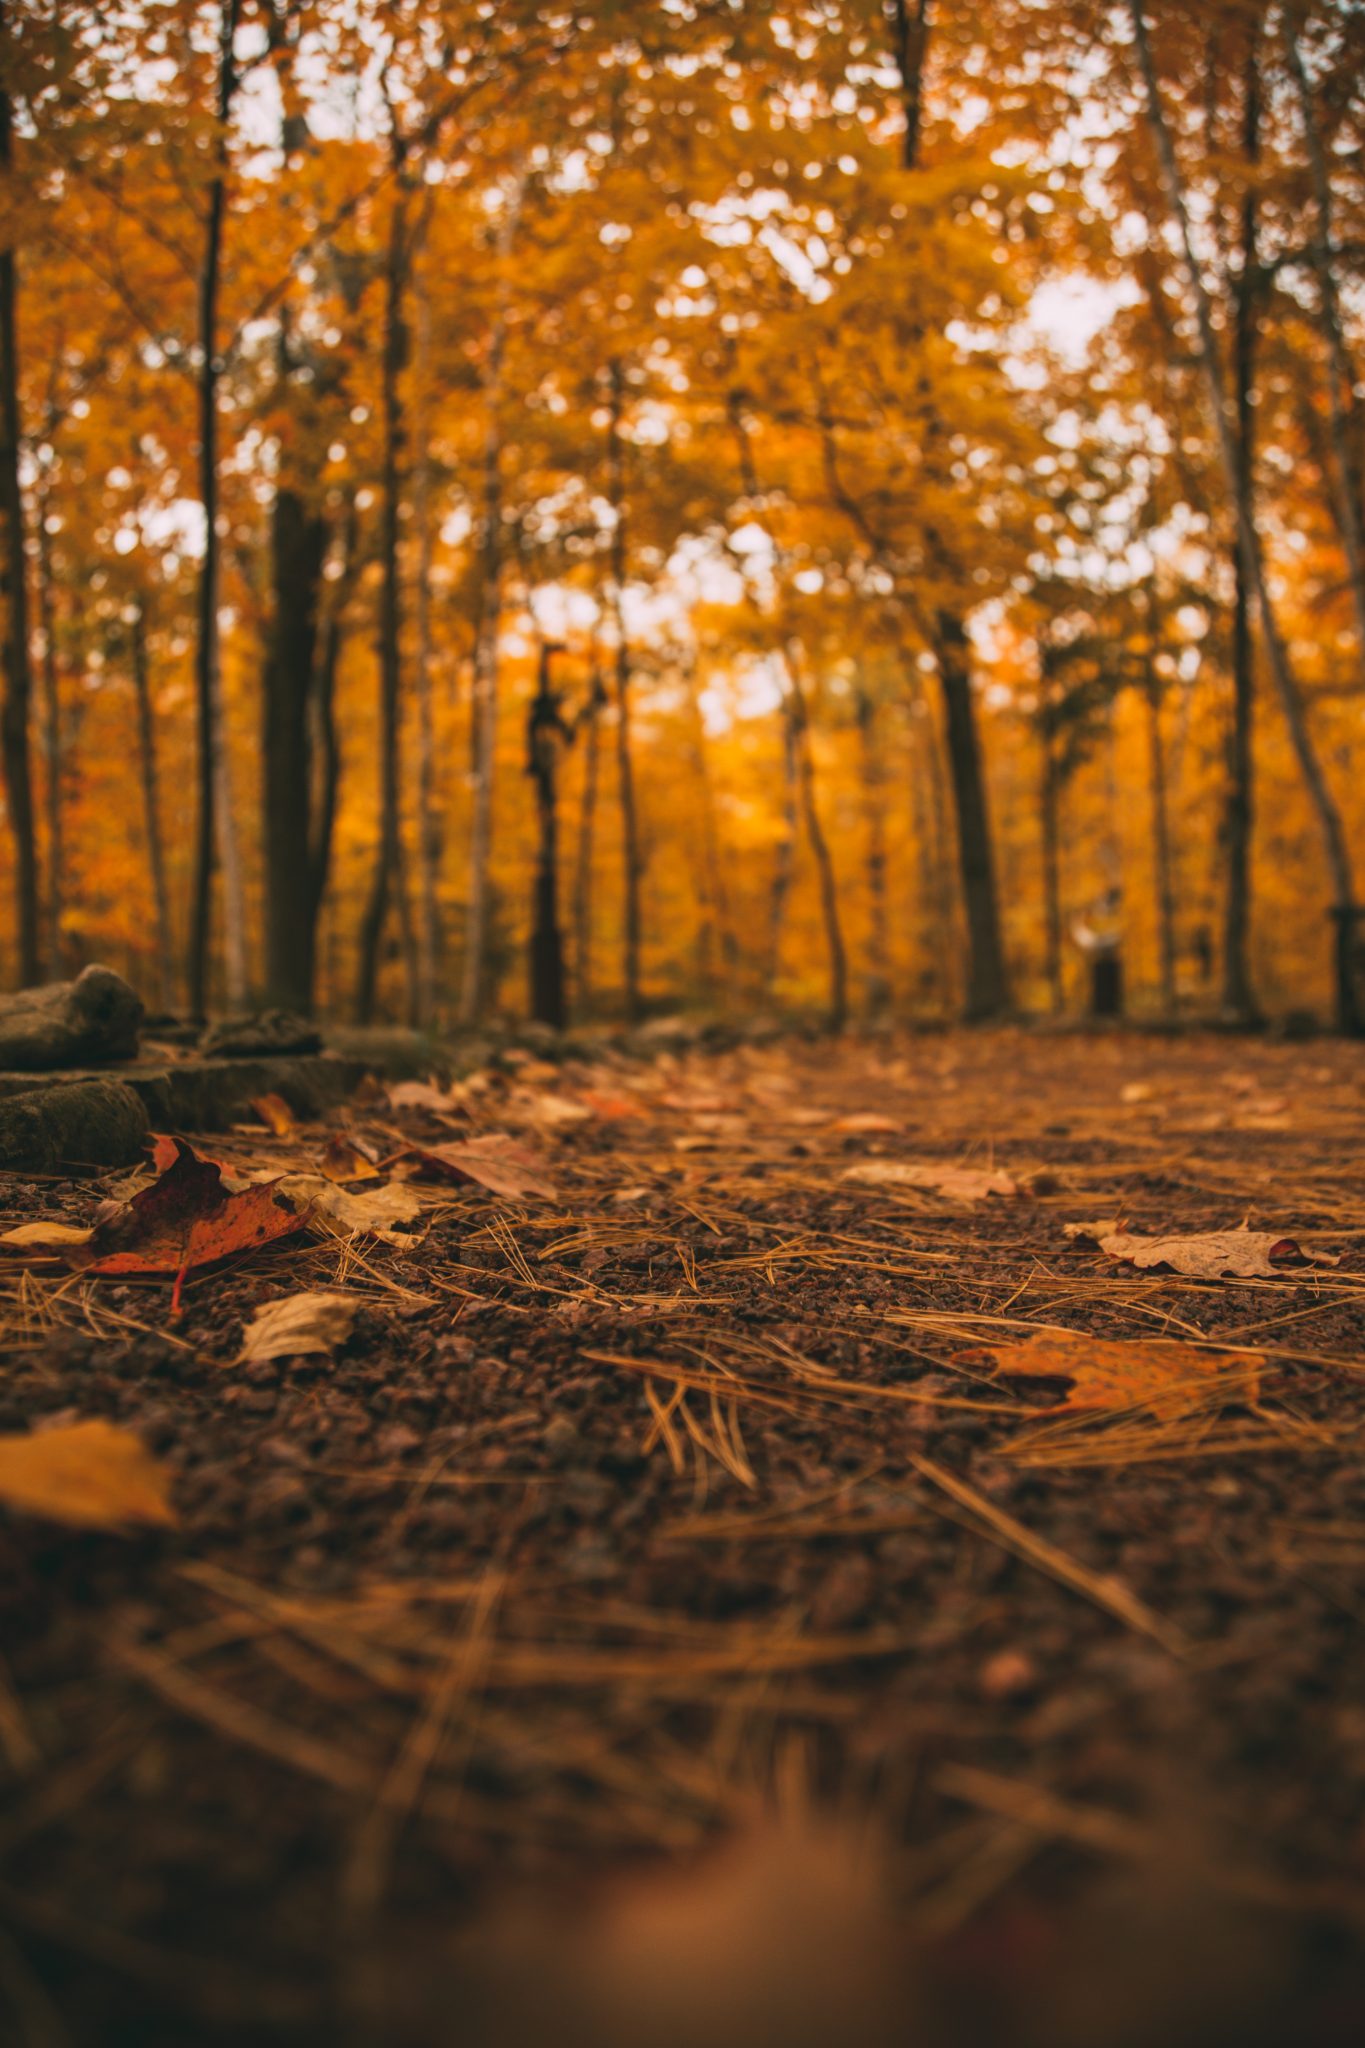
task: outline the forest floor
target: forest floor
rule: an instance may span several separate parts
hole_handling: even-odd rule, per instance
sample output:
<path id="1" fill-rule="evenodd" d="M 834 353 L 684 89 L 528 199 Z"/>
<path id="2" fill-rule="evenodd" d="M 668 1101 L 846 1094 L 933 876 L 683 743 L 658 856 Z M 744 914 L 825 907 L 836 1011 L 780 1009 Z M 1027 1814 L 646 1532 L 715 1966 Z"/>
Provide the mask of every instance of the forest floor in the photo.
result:
<path id="1" fill-rule="evenodd" d="M 237 1168 L 312 1166 L 345 1133 L 400 1177 L 440 1144 L 506 1132 L 534 1186 L 507 1200 L 472 1182 L 412 1180 L 424 1207 L 412 1244 L 291 1237 L 169 1284 L 10 1262 L 0 1431 L 100 1417 L 131 1427 L 172 1473 L 176 1527 L 120 1535 L 0 1514 L 0 1731 L 9 1783 L 0 1822 L 0 2039 L 30 2048 L 192 2048 L 215 2043 L 749 2042 L 1358 2043 L 1365 2018 L 1365 1050 L 1338 1042 L 983 1032 L 505 1066 L 446 1088 L 397 1087 L 314 1127 L 238 1129 L 197 1148 Z M 1100 1224 L 1184 1239 L 1245 1222 L 1285 1238 L 1259 1277 L 1193 1277 L 1101 1251 Z M 306 1289 L 342 1289 L 360 1311 L 336 1352 L 234 1363 L 258 1307 Z M 89 1219 L 107 1184 L 49 1178 L 5 1187 L 5 1224 Z M 972 1168 L 937 1192 L 886 1165 Z"/>

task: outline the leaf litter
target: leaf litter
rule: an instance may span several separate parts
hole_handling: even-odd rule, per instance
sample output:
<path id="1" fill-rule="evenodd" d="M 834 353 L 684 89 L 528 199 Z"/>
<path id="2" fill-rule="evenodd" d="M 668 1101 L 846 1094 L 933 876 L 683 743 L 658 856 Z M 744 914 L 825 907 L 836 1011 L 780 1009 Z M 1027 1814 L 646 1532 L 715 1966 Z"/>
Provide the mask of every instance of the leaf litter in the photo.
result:
<path id="1" fill-rule="evenodd" d="M 1294 1164 L 1267 1189 L 1251 1146 L 1172 1164 L 1145 1125 L 1115 1157 L 1108 1050 L 1013 1039 L 876 1054 L 768 1048 L 626 1068 L 569 1064 L 552 1081 L 489 1071 L 460 1110 L 473 1156 L 502 1182 L 438 1166 L 446 1187 L 326 1181 L 327 1135 L 304 1126 L 222 1166 L 227 1195 L 275 1184 L 300 1201 L 397 1193 L 408 1216 L 371 1245 L 315 1208 L 288 1265 L 227 1264 L 200 1285 L 184 1322 L 185 1399 L 148 1370 L 117 1393 L 121 1416 L 156 1406 L 187 1522 L 185 1563 L 142 1588 L 140 1633 L 107 1646 L 140 1730 L 174 1722 L 206 1777 L 264 1816 L 258 1848 L 285 1894 L 309 1884 L 284 1803 L 254 1798 L 261 1758 L 299 1779 L 298 1801 L 376 1794 L 419 1730 L 424 1764 L 404 1830 L 477 1884 L 485 1870 L 697 1849 L 735 1817 L 737 1751 L 776 1763 L 797 1741 L 879 1784 L 904 1743 L 906 1682 L 944 1765 L 1016 1772 L 1021 1739 L 1059 1814 L 1086 1810 L 1088 1760 L 1106 1740 L 1136 1783 L 1146 1741 L 1121 1710 L 1123 1657 L 1206 1662 L 1230 1744 L 1221 1795 L 1259 1812 L 1262 1779 L 1236 1759 L 1237 1715 L 1264 1665 L 1267 1623 L 1294 1634 L 1301 1583 L 1263 1582 L 1261 1497 L 1238 1493 L 1247 1450 L 1278 1450 L 1279 1529 L 1358 1453 L 1348 1330 L 1354 1275 L 1315 1257 L 1279 1318 L 1244 1289 L 1182 1289 L 1178 1271 L 1062 1258 L 1037 1159 L 1113 1217 L 1139 1208 L 1143 1247 L 1196 1240 L 1228 1204 L 1303 1216 L 1305 1242 L 1354 1227 L 1356 1192 L 1322 1173 L 1309 1109 L 1297 1109 Z M 28 1301 L 41 1400 L 75 1399 L 86 1367 L 42 1352 L 43 1331 L 85 1327 L 149 1345 L 77 1272 Z M 383 1172 L 425 1171 L 427 1105 L 393 1106 L 350 1109 L 346 1128 Z M 949 1882 L 980 1883 L 970 1849 L 928 1808 L 914 1825 L 912 1900 L 932 1918 Z M 892 1136 L 864 1118 L 914 1134 L 920 1164 L 940 1185 L 843 1178 L 850 1138 Z M 297 1350 L 312 1294 L 339 1295 L 364 1259 L 364 1334 Z M 179 1799 L 174 1855 L 191 1827 L 208 1863 L 225 1803 Z M 536 1115 L 537 1089 L 570 1101 L 629 1099 L 629 1117 Z M 1342 1771 L 1344 1753 L 1321 1716 L 1299 1772 Z M 730 1119 L 701 1152 L 678 1153 L 698 1117 Z M 1143 1174 L 1164 1175 L 1161 1202 L 1137 1203 Z M 19 1682 L 42 1689 L 46 1667 L 23 1659 Z M 483 1560 L 505 1558 L 493 1599 Z M 157 1868 L 155 1827 L 135 1852 Z"/>

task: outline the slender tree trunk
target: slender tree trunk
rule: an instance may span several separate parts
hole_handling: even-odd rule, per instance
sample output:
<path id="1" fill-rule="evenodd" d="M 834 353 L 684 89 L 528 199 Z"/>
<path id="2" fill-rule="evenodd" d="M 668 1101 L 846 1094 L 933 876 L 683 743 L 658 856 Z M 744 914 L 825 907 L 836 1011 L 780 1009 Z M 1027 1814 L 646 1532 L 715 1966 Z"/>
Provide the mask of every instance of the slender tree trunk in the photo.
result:
<path id="1" fill-rule="evenodd" d="M 335 714 L 335 690 L 343 637 L 346 607 L 357 566 L 357 522 L 355 500 L 351 496 L 341 522 L 340 573 L 333 583 L 320 635 L 311 705 L 312 728 L 310 750 L 314 766 L 314 787 L 310 802 L 312 829 L 308 848 L 309 906 L 315 958 L 318 951 L 317 935 L 328 883 L 341 776 L 341 761 Z"/>
<path id="2" fill-rule="evenodd" d="M 889 909 L 887 895 L 886 801 L 884 765 L 878 743 L 876 706 L 869 692 L 860 688 L 857 699 L 859 766 L 865 840 L 864 869 L 868 900 L 868 938 L 864 999 L 868 1014 L 874 1018 L 884 1015 L 890 1003 Z"/>
<path id="3" fill-rule="evenodd" d="M 1177 1004 L 1177 958 L 1175 934 L 1175 913 L 1164 738 L 1161 719 L 1162 696 L 1153 660 L 1149 653 L 1143 692 L 1146 710 L 1155 892 L 1157 913 L 1162 1005 L 1167 1016 L 1174 1015 Z"/>
<path id="4" fill-rule="evenodd" d="M 764 983 L 768 998 L 772 1000 L 780 968 L 782 939 L 787 908 L 794 876 L 798 814 L 798 742 L 794 701 L 789 691 L 783 694 L 781 718 L 783 790 L 782 797 L 782 829 L 776 850 L 775 863 L 770 892 L 768 937 Z"/>
<path id="5" fill-rule="evenodd" d="M 200 499 L 204 525 L 203 556 L 200 570 L 195 664 L 197 814 L 187 973 L 188 1008 L 196 1018 L 205 1015 L 208 991 L 209 948 L 216 833 L 217 749 L 219 741 L 217 612 L 219 567 L 217 421 L 217 392 L 221 369 L 217 351 L 217 322 L 226 191 L 228 124 L 236 83 L 233 48 L 239 13 L 239 0 L 221 0 L 214 174 L 208 186 L 206 223 L 198 287 L 199 364 L 198 381 Z"/>
<path id="6" fill-rule="evenodd" d="M 594 656 L 587 703 L 582 716 L 584 771 L 575 859 L 573 923 L 575 1012 L 582 1018 L 590 1013 L 593 986 L 592 973 L 594 846 L 599 775 L 600 713 L 608 700 Z"/>
<path id="7" fill-rule="evenodd" d="M 1358 659 L 1365 670 L 1365 542 L 1357 477 L 1350 449 L 1350 416 L 1356 379 L 1345 337 L 1335 271 L 1331 185 L 1311 89 L 1296 34 L 1292 6 L 1283 9 L 1283 33 L 1299 102 L 1316 203 L 1314 230 L 1310 245 L 1319 294 L 1320 323 L 1328 353 L 1329 418 L 1339 522 L 1356 618 Z"/>
<path id="8" fill-rule="evenodd" d="M 552 647 L 547 643 L 541 647 L 537 693 L 529 710 L 527 730 L 527 769 L 535 787 L 538 833 L 529 960 L 530 1005 L 533 1019 L 561 1030 L 566 1020 L 562 938 L 558 907 L 558 838 L 557 767 L 563 727 L 551 681 Z"/>
<path id="9" fill-rule="evenodd" d="M 328 539 L 325 519 L 307 506 L 298 490 L 282 484 L 277 490 L 272 519 L 274 603 L 263 674 L 263 800 L 266 884 L 266 988 L 270 1002 L 310 1015 L 314 1003 L 316 906 L 311 858 L 313 835 L 313 699 L 317 658 L 319 592 Z"/>
<path id="10" fill-rule="evenodd" d="M 616 641 L 614 665 L 618 786 L 622 828 L 623 894 L 623 973 L 626 1017 L 633 1022 L 640 1016 L 641 866 L 630 720 L 631 661 L 624 616 L 624 590 L 627 568 L 627 545 L 623 447 L 621 433 L 624 387 L 621 363 L 614 359 L 610 366 L 611 400 L 608 433 L 609 495 L 615 517 L 611 544 L 612 604 Z"/>
<path id="11" fill-rule="evenodd" d="M 788 643 L 786 662 L 794 717 L 798 787 L 803 821 L 816 868 L 829 967 L 829 1022 L 834 1029 L 842 1029 L 847 1021 L 847 957 L 840 916 L 838 887 L 832 859 L 819 810 L 807 701 L 801 678 L 801 654 L 795 641 Z"/>
<path id="12" fill-rule="evenodd" d="M 894 55 L 901 82 L 904 123 L 902 135 L 902 165 L 911 171 L 917 167 L 922 126 L 923 78 L 930 23 L 930 0 L 891 0 L 890 7 Z"/>
<path id="13" fill-rule="evenodd" d="M 0 601 L 4 615 L 4 697 L 0 712 L 0 750 L 14 853 L 14 879 L 18 951 L 16 963 L 20 985 L 35 984 L 40 973 L 39 896 L 30 739 L 31 666 L 24 508 L 20 473 L 21 445 L 17 328 L 18 278 L 13 246 L 0 247 L 0 512 L 6 525 L 0 561 Z M 0 175 L 8 181 L 13 175 L 12 110 L 9 92 L 0 84 Z M 0 0 L 0 31 L 8 32 L 9 0 Z"/>
<path id="14" fill-rule="evenodd" d="M 440 907 L 441 827 L 436 800 L 436 749 L 433 700 L 433 658 L 431 624 L 431 582 L 433 567 L 433 530 L 431 513 L 429 393 L 431 322 L 429 299 L 424 285 L 420 285 L 417 302 L 417 364 L 415 425 L 417 452 L 414 482 L 414 514 L 418 554 L 417 588 L 415 597 L 416 659 L 414 674 L 418 743 L 418 837 L 419 841 L 418 1008 L 419 1022 L 430 1025 L 436 1012 L 442 945 Z"/>
<path id="15" fill-rule="evenodd" d="M 697 691 L 694 664 L 689 660 L 684 666 L 691 740 L 690 753 L 700 799 L 700 878 L 699 899 L 703 919 L 702 974 L 712 1001 L 726 993 L 733 978 L 738 955 L 721 847 L 719 825 L 702 713 Z"/>
<path id="16" fill-rule="evenodd" d="M 1164 109 L 1151 50 L 1142 0 L 1130 0 L 1129 11 L 1167 203 L 1176 223 L 1194 299 L 1198 333 L 1198 349 L 1227 489 L 1233 503 L 1248 582 L 1256 596 L 1267 660 L 1297 760 L 1320 829 L 1334 897 L 1336 1006 L 1339 1025 L 1352 1032 L 1360 1027 L 1353 968 L 1353 876 L 1349 849 L 1339 810 L 1323 772 L 1307 722 L 1297 682 L 1273 607 L 1258 528 L 1231 421 L 1207 285 L 1195 249 L 1184 187 Z"/>
<path id="17" fill-rule="evenodd" d="M 45 908 L 47 973 L 52 980 L 62 978 L 62 927 L 65 869 L 63 781 L 65 748 L 56 640 L 56 628 L 50 538 L 47 529 L 47 501 L 45 492 L 38 503 L 37 591 L 39 629 L 42 649 L 41 676 L 45 814 L 47 849 L 47 886 Z"/>
<path id="18" fill-rule="evenodd" d="M 234 799 L 232 759 L 227 735 L 225 707 L 220 669 L 214 668 L 214 767 L 217 856 L 222 878 L 224 987 L 229 1008 L 239 1012 L 247 1006 L 250 980 L 248 954 L 245 881 L 238 810 Z"/>
<path id="19" fill-rule="evenodd" d="M 1223 834 L 1226 869 L 1222 997 L 1222 1011 L 1229 1021 L 1248 1025 L 1257 1014 L 1249 964 L 1252 835 L 1254 818 L 1254 650 L 1251 619 L 1252 594 L 1244 551 L 1239 542 L 1234 551 L 1235 584 L 1232 623 L 1232 718 L 1228 741 L 1228 782 Z M 1254 391 L 1260 284 L 1258 264 L 1258 199 L 1254 179 L 1260 152 L 1261 87 L 1256 24 L 1244 78 L 1243 149 L 1249 178 L 1242 206 L 1240 269 L 1236 284 L 1234 352 L 1234 396 L 1240 492 L 1254 504 L 1256 461 Z"/>
<path id="20" fill-rule="evenodd" d="M 171 1013 L 175 1003 L 170 903 L 161 820 L 157 739 L 151 688 L 145 601 L 138 598 L 131 623 L 131 667 L 137 711 L 139 773 L 155 925 L 158 1001 L 163 1013 Z"/>
<path id="21" fill-rule="evenodd" d="M 1060 871 L 1060 779 L 1055 740 L 1050 724 L 1045 723 L 1042 734 L 1042 770 L 1040 780 L 1040 802 L 1045 922 L 1046 970 L 1052 1014 L 1060 1016 L 1065 1006 Z"/>
<path id="22" fill-rule="evenodd" d="M 1008 1006 L 1008 988 L 1000 936 L 989 819 L 970 679 L 967 632 L 958 616 L 941 610 L 937 619 L 940 679 L 943 693 L 948 754 L 955 804 L 959 869 L 968 940 L 968 979 L 965 1009 L 968 1020 L 979 1021 L 1000 1015 Z"/>
<path id="23" fill-rule="evenodd" d="M 380 553 L 382 574 L 378 642 L 379 672 L 379 838 L 369 895 L 361 927 L 355 1009 L 358 1022 L 367 1023 L 374 1017 L 382 943 L 390 905 L 400 885 L 399 757 L 401 689 L 401 588 L 399 546 L 403 413 L 400 381 L 407 348 L 404 302 L 406 278 L 408 206 L 402 147 L 395 143 L 396 188 L 390 217 L 385 272 L 386 285 L 382 377 L 383 442 Z"/>
<path id="24" fill-rule="evenodd" d="M 502 280 L 490 343 L 484 393 L 486 409 L 481 546 L 481 612 L 475 646 L 471 698 L 473 791 L 467 913 L 459 1020 L 468 1027 L 478 1020 L 484 1005 L 490 914 L 490 869 L 496 760 L 502 568 L 501 402 L 507 329 L 507 271 L 520 211 L 520 186 L 506 193 L 497 246 Z"/>

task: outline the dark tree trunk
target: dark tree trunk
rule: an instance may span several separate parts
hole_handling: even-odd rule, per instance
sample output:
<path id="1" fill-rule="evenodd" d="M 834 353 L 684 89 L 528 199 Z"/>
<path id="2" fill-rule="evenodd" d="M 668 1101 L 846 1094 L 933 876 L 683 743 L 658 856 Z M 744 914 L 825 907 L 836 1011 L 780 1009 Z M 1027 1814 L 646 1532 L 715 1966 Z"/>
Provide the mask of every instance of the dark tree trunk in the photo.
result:
<path id="1" fill-rule="evenodd" d="M 764 987 L 769 999 L 773 994 L 780 969 L 782 937 L 795 866 L 798 810 L 798 742 L 793 698 L 789 692 L 784 694 L 781 712 L 782 764 L 782 832 L 777 846 L 770 896 Z"/>
<path id="2" fill-rule="evenodd" d="M 236 83 L 233 50 L 240 0 L 223 0 L 220 23 L 215 170 L 209 185 L 198 293 L 199 362 L 198 383 L 200 499 L 204 523 L 204 552 L 200 570 L 195 668 L 197 812 L 187 974 L 188 1003 L 192 1016 L 203 1016 L 207 1006 L 210 929 L 215 852 L 216 751 L 221 741 L 217 711 L 217 607 L 219 575 L 217 421 L 217 393 L 221 367 L 217 352 L 217 323 L 223 227 L 226 201 L 227 127 Z"/>
<path id="3" fill-rule="evenodd" d="M 1059 830 L 1060 777 L 1056 753 L 1056 740 L 1049 724 L 1045 723 L 1042 735 L 1043 764 L 1040 785 L 1041 835 L 1045 909 L 1046 971 L 1053 1015 L 1060 1015 L 1064 1008 L 1064 994 Z"/>
<path id="4" fill-rule="evenodd" d="M 346 605 L 357 568 L 357 523 L 354 497 L 348 504 L 342 521 L 340 574 L 331 584 L 331 596 L 321 630 L 311 707 L 314 790 L 311 802 L 312 832 L 308 851 L 311 925 L 316 936 L 327 888 L 341 776 L 341 761 L 335 716 L 335 689 L 344 631 Z"/>
<path id="5" fill-rule="evenodd" d="M 293 488 L 281 487 L 276 494 L 272 523 L 274 605 L 263 675 L 263 791 L 266 915 L 266 984 L 269 1001 L 308 1015 L 314 1003 L 316 906 L 312 863 L 313 827 L 312 701 L 316 673 L 318 597 L 327 544 L 326 523 Z"/>
<path id="6" fill-rule="evenodd" d="M 612 535 L 612 599 L 616 634 L 615 673 L 616 742 L 619 800 L 621 813 L 624 911 L 623 928 L 623 973 L 626 1016 L 631 1022 L 638 1019 L 641 1009 L 640 962 L 641 930 L 641 862 L 630 724 L 631 661 L 625 626 L 623 598 L 627 567 L 627 546 L 623 448 L 621 432 L 624 380 L 619 360 L 610 365 L 611 403 L 609 421 L 608 463 L 610 500 L 616 517 Z"/>
<path id="7" fill-rule="evenodd" d="M 174 1008 L 174 984 L 170 904 L 160 812 L 158 749 L 150 677 L 145 602 L 138 599 L 131 624 L 131 666 L 137 710 L 139 770 L 146 840 L 155 919 L 158 999 L 164 1013 Z"/>
<path id="8" fill-rule="evenodd" d="M 400 460 L 403 426 L 400 378 L 406 355 L 404 300 L 407 242 L 407 198 L 399 155 L 399 182 L 390 219 L 386 264 L 385 320 L 382 371 L 383 446 L 380 551 L 382 574 L 378 643 L 380 679 L 379 712 L 379 840 L 369 897 L 361 927 L 355 1009 L 358 1022 L 369 1023 L 374 1015 L 381 948 L 390 904 L 401 883 L 399 789 L 401 588 L 400 584 L 399 531 L 401 487 Z"/>
<path id="9" fill-rule="evenodd" d="M 965 1012 L 969 1021 L 998 1017 L 1008 1006 L 1008 986 L 1001 943 L 989 819 L 974 705 L 972 701 L 967 631 L 959 617 L 942 610 L 937 617 L 939 670 L 944 704 L 948 758 L 955 804 L 959 869 L 968 940 L 968 968 Z"/>
<path id="10" fill-rule="evenodd" d="M 1148 729 L 1149 787 L 1151 805 L 1155 891 L 1157 913 L 1162 1004 L 1167 1015 L 1173 1015 L 1177 1005 L 1177 959 L 1175 929 L 1175 910 L 1164 738 L 1161 721 L 1162 702 L 1159 681 L 1154 671 L 1149 668 L 1144 687 Z"/>
<path id="11" fill-rule="evenodd" d="M 698 700 L 694 667 L 689 662 L 684 671 L 687 692 L 692 764 L 698 787 L 700 806 L 700 844 L 698 848 L 698 898 L 701 915 L 699 967 L 702 980 L 712 1000 L 725 994 L 732 981 L 738 955 L 721 847 L 718 818 L 701 708 Z"/>
<path id="12" fill-rule="evenodd" d="M 65 867 L 63 782 L 65 745 L 56 640 L 56 627 L 50 539 L 47 529 L 47 501 L 44 493 L 38 501 L 38 620 L 42 646 L 41 683 L 46 837 L 47 841 L 47 886 L 45 907 L 47 973 L 52 980 L 62 978 L 62 927 Z"/>
<path id="13" fill-rule="evenodd" d="M 907 170 L 915 169 L 918 161 L 922 124 L 924 69 L 930 22 L 930 0 L 890 0 L 893 32 L 893 51 L 901 82 L 904 122 L 902 136 L 902 165 Z"/>
<path id="14" fill-rule="evenodd" d="M 1231 1023 L 1254 1022 L 1257 1010 L 1249 966 L 1250 864 L 1254 811 L 1253 764 L 1254 698 L 1254 649 L 1251 622 L 1252 594 L 1243 547 L 1234 546 L 1235 579 L 1231 655 L 1233 702 L 1227 754 L 1227 784 L 1223 836 L 1226 871 L 1222 999 L 1222 1010 Z M 1250 176 L 1242 207 L 1240 271 L 1235 286 L 1234 394 L 1241 493 L 1254 497 L 1255 413 L 1253 403 L 1259 301 L 1257 196 L 1253 178 L 1259 155 L 1261 100 L 1258 55 L 1254 40 L 1244 74 L 1243 149 Z"/>
<path id="15" fill-rule="evenodd" d="M 865 835 L 864 868 L 868 899 L 868 942 L 864 992 L 865 1006 L 870 1016 L 884 1015 L 891 999 L 887 879 L 885 773 L 876 730 L 876 706 L 869 692 L 860 688 L 857 699 L 860 777 Z"/>
<path id="16" fill-rule="evenodd" d="M 582 714 L 584 772 L 575 860 L 573 923 L 575 1009 L 580 1018 L 589 1014 L 592 996 L 593 875 L 600 746 L 600 714 L 607 701 L 605 689 L 594 657 L 587 704 Z"/>
<path id="17" fill-rule="evenodd" d="M 839 895 L 833 863 L 818 806 L 807 702 L 801 682 L 797 648 L 793 645 L 788 648 L 787 665 L 792 702 L 798 785 L 803 821 L 816 868 L 829 969 L 829 1022 L 834 1029 L 842 1029 L 847 1020 L 847 959 L 839 907 Z"/>
<path id="18" fill-rule="evenodd" d="M 557 698 L 551 686 L 552 648 L 547 644 L 541 648 L 537 693 L 529 710 L 527 733 L 528 752 L 527 767 L 535 788 L 538 830 L 538 846 L 533 892 L 533 909 L 529 959 L 531 1015 L 536 1020 L 561 1030 L 566 1020 L 562 935 L 558 907 L 558 838 L 557 773 L 559 750 L 564 734 Z"/>
<path id="19" fill-rule="evenodd" d="M 0 248 L 0 509 L 6 529 L 0 557 L 0 600 L 4 613 L 4 698 L 0 713 L 0 748 L 13 846 L 19 983 L 35 984 L 40 972 L 39 900 L 30 739 L 31 661 L 28 628 L 28 599 L 24 512 L 20 473 L 19 370 L 17 348 L 18 268 L 12 247 Z M 0 86 L 0 169 L 8 178 L 12 164 L 12 111 L 9 93 Z M 8 29 L 8 0 L 0 0 L 0 29 Z"/>

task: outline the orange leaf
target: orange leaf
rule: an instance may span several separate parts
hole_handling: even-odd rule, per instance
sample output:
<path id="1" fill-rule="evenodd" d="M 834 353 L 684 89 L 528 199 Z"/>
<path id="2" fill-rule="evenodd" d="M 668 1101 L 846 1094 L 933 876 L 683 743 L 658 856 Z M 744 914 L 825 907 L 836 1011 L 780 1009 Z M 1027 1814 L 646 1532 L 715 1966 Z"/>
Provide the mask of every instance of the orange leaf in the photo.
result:
<path id="1" fill-rule="evenodd" d="M 132 1431 L 94 1418 L 41 1431 L 0 1436 L 0 1500 L 13 1508 L 77 1526 L 103 1528 L 134 1524 L 173 1525 L 176 1519 L 168 1500 L 169 1475 Z"/>
<path id="2" fill-rule="evenodd" d="M 179 1138 L 156 1138 L 153 1157 L 162 1169 L 157 1179 L 97 1226 L 87 1246 L 72 1249 L 71 1261 L 94 1273 L 175 1273 L 257 1247 L 302 1229 L 308 1213 L 273 1181 L 252 1184 L 235 1191 L 224 1186 L 221 1165 L 201 1156 Z"/>
<path id="3" fill-rule="evenodd" d="M 1054 1412 L 1117 1411 L 1143 1406 L 1156 1407 L 1169 1414 L 1206 1405 L 1213 1381 L 1225 1380 L 1227 1398 L 1250 1402 L 1259 1399 L 1259 1371 L 1264 1362 L 1263 1354 L 1209 1349 L 1171 1340 L 1111 1340 L 1081 1334 L 1047 1331 L 1027 1339 L 983 1347 L 1002 1378 L 1064 1379 L 1071 1382 L 1070 1393 Z"/>
<path id="4" fill-rule="evenodd" d="M 281 1137 L 289 1136 L 296 1128 L 296 1120 L 287 1102 L 277 1093 L 269 1093 L 251 1100 L 250 1106 L 274 1136 Z"/>

